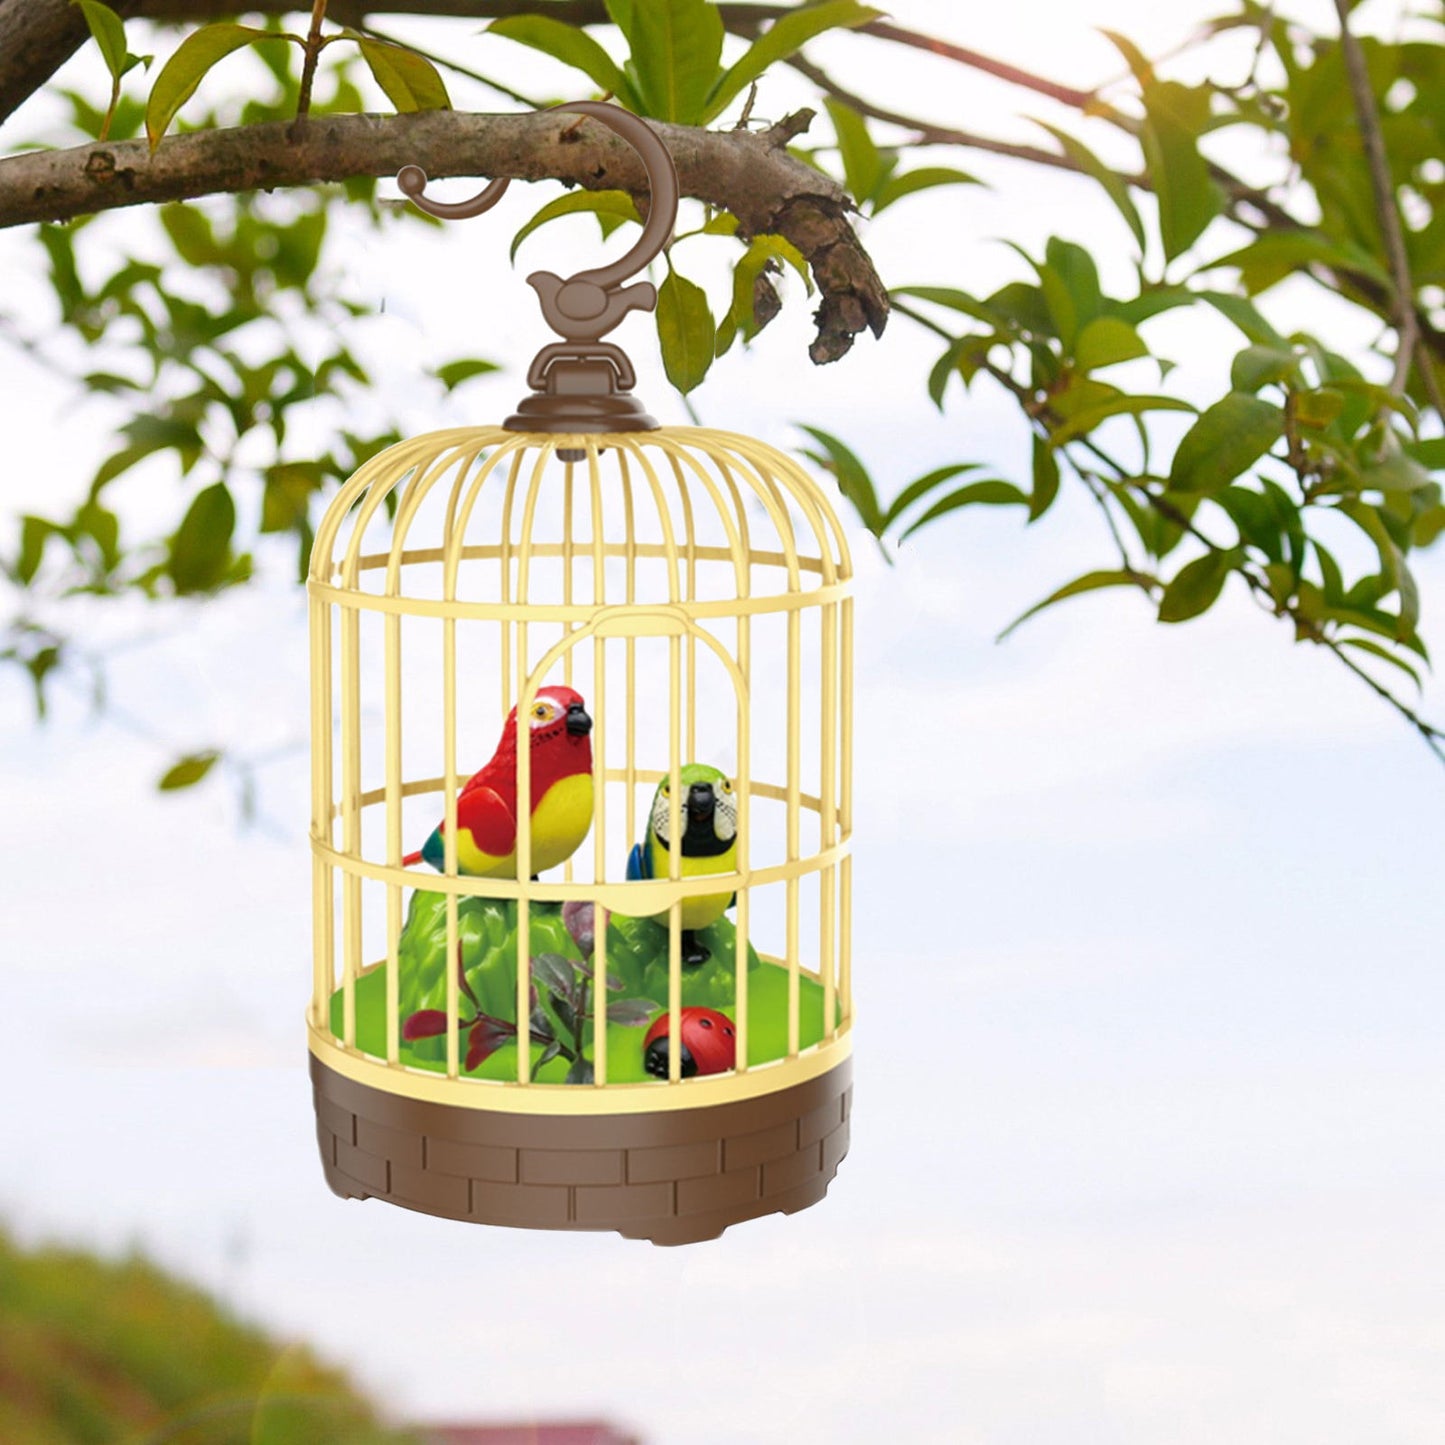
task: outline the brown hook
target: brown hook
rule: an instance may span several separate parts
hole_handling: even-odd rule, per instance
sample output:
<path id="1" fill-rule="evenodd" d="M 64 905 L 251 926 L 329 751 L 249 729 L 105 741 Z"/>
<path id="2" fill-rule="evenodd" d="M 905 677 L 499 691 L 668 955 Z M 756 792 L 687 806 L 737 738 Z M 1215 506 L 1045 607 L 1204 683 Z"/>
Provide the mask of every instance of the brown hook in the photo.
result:
<path id="1" fill-rule="evenodd" d="M 555 111 L 592 117 L 630 143 L 638 153 L 649 181 L 650 197 L 647 219 L 635 244 L 617 261 L 563 278 L 551 272 L 536 271 L 526 279 L 537 292 L 545 320 L 564 340 L 543 348 L 534 359 L 527 378 L 534 391 L 504 424 L 508 429 L 554 432 L 583 432 L 655 429 L 658 424 L 629 393 L 636 381 L 630 361 L 617 345 L 600 340 L 634 309 L 652 310 L 658 298 L 652 283 L 620 284 L 652 261 L 670 241 L 675 226 L 679 187 L 672 156 L 648 122 L 616 105 L 582 101 L 554 107 Z M 397 175 L 398 186 L 419 209 L 447 220 L 477 216 L 495 205 L 510 184 L 507 178 L 494 179 L 473 199 L 458 203 L 440 203 L 424 195 L 427 178 L 419 166 L 408 165 Z"/>

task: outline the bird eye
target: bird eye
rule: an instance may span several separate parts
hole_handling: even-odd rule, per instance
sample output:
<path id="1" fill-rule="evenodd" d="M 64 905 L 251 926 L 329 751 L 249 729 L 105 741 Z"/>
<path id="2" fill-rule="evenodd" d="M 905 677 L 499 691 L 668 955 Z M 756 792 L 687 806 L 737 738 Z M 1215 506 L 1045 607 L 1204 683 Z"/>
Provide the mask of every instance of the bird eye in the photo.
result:
<path id="1" fill-rule="evenodd" d="M 534 707 L 532 711 L 533 716 L 538 719 L 544 720 L 550 717 L 551 713 L 550 706 L 544 702 L 539 702 Z"/>
<path id="2" fill-rule="evenodd" d="M 712 1020 L 705 1018 L 699 1020 L 700 1027 L 707 1029 L 711 1029 L 713 1026 Z"/>
<path id="3" fill-rule="evenodd" d="M 731 783 L 727 779 L 723 779 L 721 783 L 721 788 L 723 792 L 729 794 L 733 791 Z"/>

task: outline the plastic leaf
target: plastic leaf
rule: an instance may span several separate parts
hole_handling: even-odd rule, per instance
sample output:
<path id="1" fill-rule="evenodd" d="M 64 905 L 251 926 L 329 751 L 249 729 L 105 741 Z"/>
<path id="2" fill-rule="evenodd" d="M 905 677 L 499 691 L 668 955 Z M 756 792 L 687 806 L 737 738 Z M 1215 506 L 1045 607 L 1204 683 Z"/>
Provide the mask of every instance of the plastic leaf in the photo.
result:
<path id="1" fill-rule="evenodd" d="M 179 110 L 194 93 L 202 79 L 219 61 L 244 46 L 288 37 L 275 32 L 226 22 L 208 25 L 187 36 L 156 77 L 146 108 L 145 121 L 150 148 L 154 151 Z"/>
<path id="2" fill-rule="evenodd" d="M 647 1024 L 658 1011 L 660 1006 L 652 1000 L 641 998 L 633 998 L 614 1002 L 609 1005 L 607 1011 L 607 1019 L 609 1023 L 627 1027 L 639 1027 Z"/>
<path id="3" fill-rule="evenodd" d="M 550 953 L 535 954 L 531 961 L 533 980 L 561 1000 L 576 1001 L 576 981 L 573 965 L 561 955 Z"/>
<path id="4" fill-rule="evenodd" d="M 448 1025 L 448 1017 L 445 1010 L 431 1009 L 417 1010 L 407 1017 L 403 1023 L 402 1036 L 404 1040 L 412 1041 L 445 1035 Z"/>

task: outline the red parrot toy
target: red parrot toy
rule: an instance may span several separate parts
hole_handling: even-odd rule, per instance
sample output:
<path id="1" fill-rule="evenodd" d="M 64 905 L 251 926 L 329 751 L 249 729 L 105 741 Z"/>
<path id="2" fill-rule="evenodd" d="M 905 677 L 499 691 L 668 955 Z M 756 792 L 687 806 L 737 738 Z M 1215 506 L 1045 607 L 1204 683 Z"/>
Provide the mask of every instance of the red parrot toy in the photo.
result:
<path id="1" fill-rule="evenodd" d="M 581 695 L 565 685 L 540 688 L 530 710 L 531 857 L 526 871 L 534 876 L 567 860 L 582 842 L 591 827 L 593 811 L 591 721 Z M 517 788 L 516 708 L 508 717 L 494 755 L 463 787 L 457 800 L 457 860 L 459 872 L 469 876 L 510 877 L 516 876 Z M 445 868 L 444 822 L 432 832 L 422 849 L 402 859 L 407 867 L 423 860 L 439 871 Z"/>

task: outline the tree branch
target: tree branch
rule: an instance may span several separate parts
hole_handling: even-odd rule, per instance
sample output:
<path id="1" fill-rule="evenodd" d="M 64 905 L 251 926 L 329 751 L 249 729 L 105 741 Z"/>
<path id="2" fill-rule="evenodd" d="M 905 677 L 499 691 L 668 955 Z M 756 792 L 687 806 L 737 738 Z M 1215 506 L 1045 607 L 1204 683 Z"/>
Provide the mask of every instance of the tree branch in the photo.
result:
<path id="1" fill-rule="evenodd" d="M 1389 263 L 1394 292 L 1391 309 L 1397 333 L 1397 346 L 1391 388 L 1398 396 L 1405 393 L 1411 366 L 1421 348 L 1422 338 L 1415 298 L 1415 290 L 1378 109 L 1362 47 L 1348 25 L 1350 6 L 1347 0 L 1336 0 L 1341 48 L 1370 179 L 1384 247 Z M 1427 358 L 1422 358 L 1422 379 L 1431 386 L 1434 379 Z"/>
<path id="2" fill-rule="evenodd" d="M 41 87 L 89 36 L 82 10 L 68 0 L 0 0 L 0 119 L 0 123 Z M 111 7 L 123 16 L 135 12 L 138 0 L 111 0 Z"/>
<path id="3" fill-rule="evenodd" d="M 432 177 L 477 176 L 559 180 L 589 188 L 646 193 L 646 175 L 632 147 L 597 125 L 573 126 L 572 118 L 547 115 L 486 115 L 433 111 L 401 116 L 312 116 L 303 135 L 292 139 L 286 122 L 190 133 L 165 139 L 152 157 L 143 140 L 25 153 L 0 160 L 0 228 L 136 205 L 190 199 L 206 195 L 394 174 L 406 163 L 418 164 Z M 890 309 L 886 289 L 848 221 L 851 203 L 837 183 L 787 154 L 786 145 L 813 117 L 803 110 L 763 133 L 703 129 L 658 123 L 655 128 L 675 158 L 682 192 L 736 215 L 742 236 L 773 232 L 789 239 L 808 260 L 822 296 L 810 357 L 819 364 L 840 358 L 864 328 L 880 335 Z"/>

